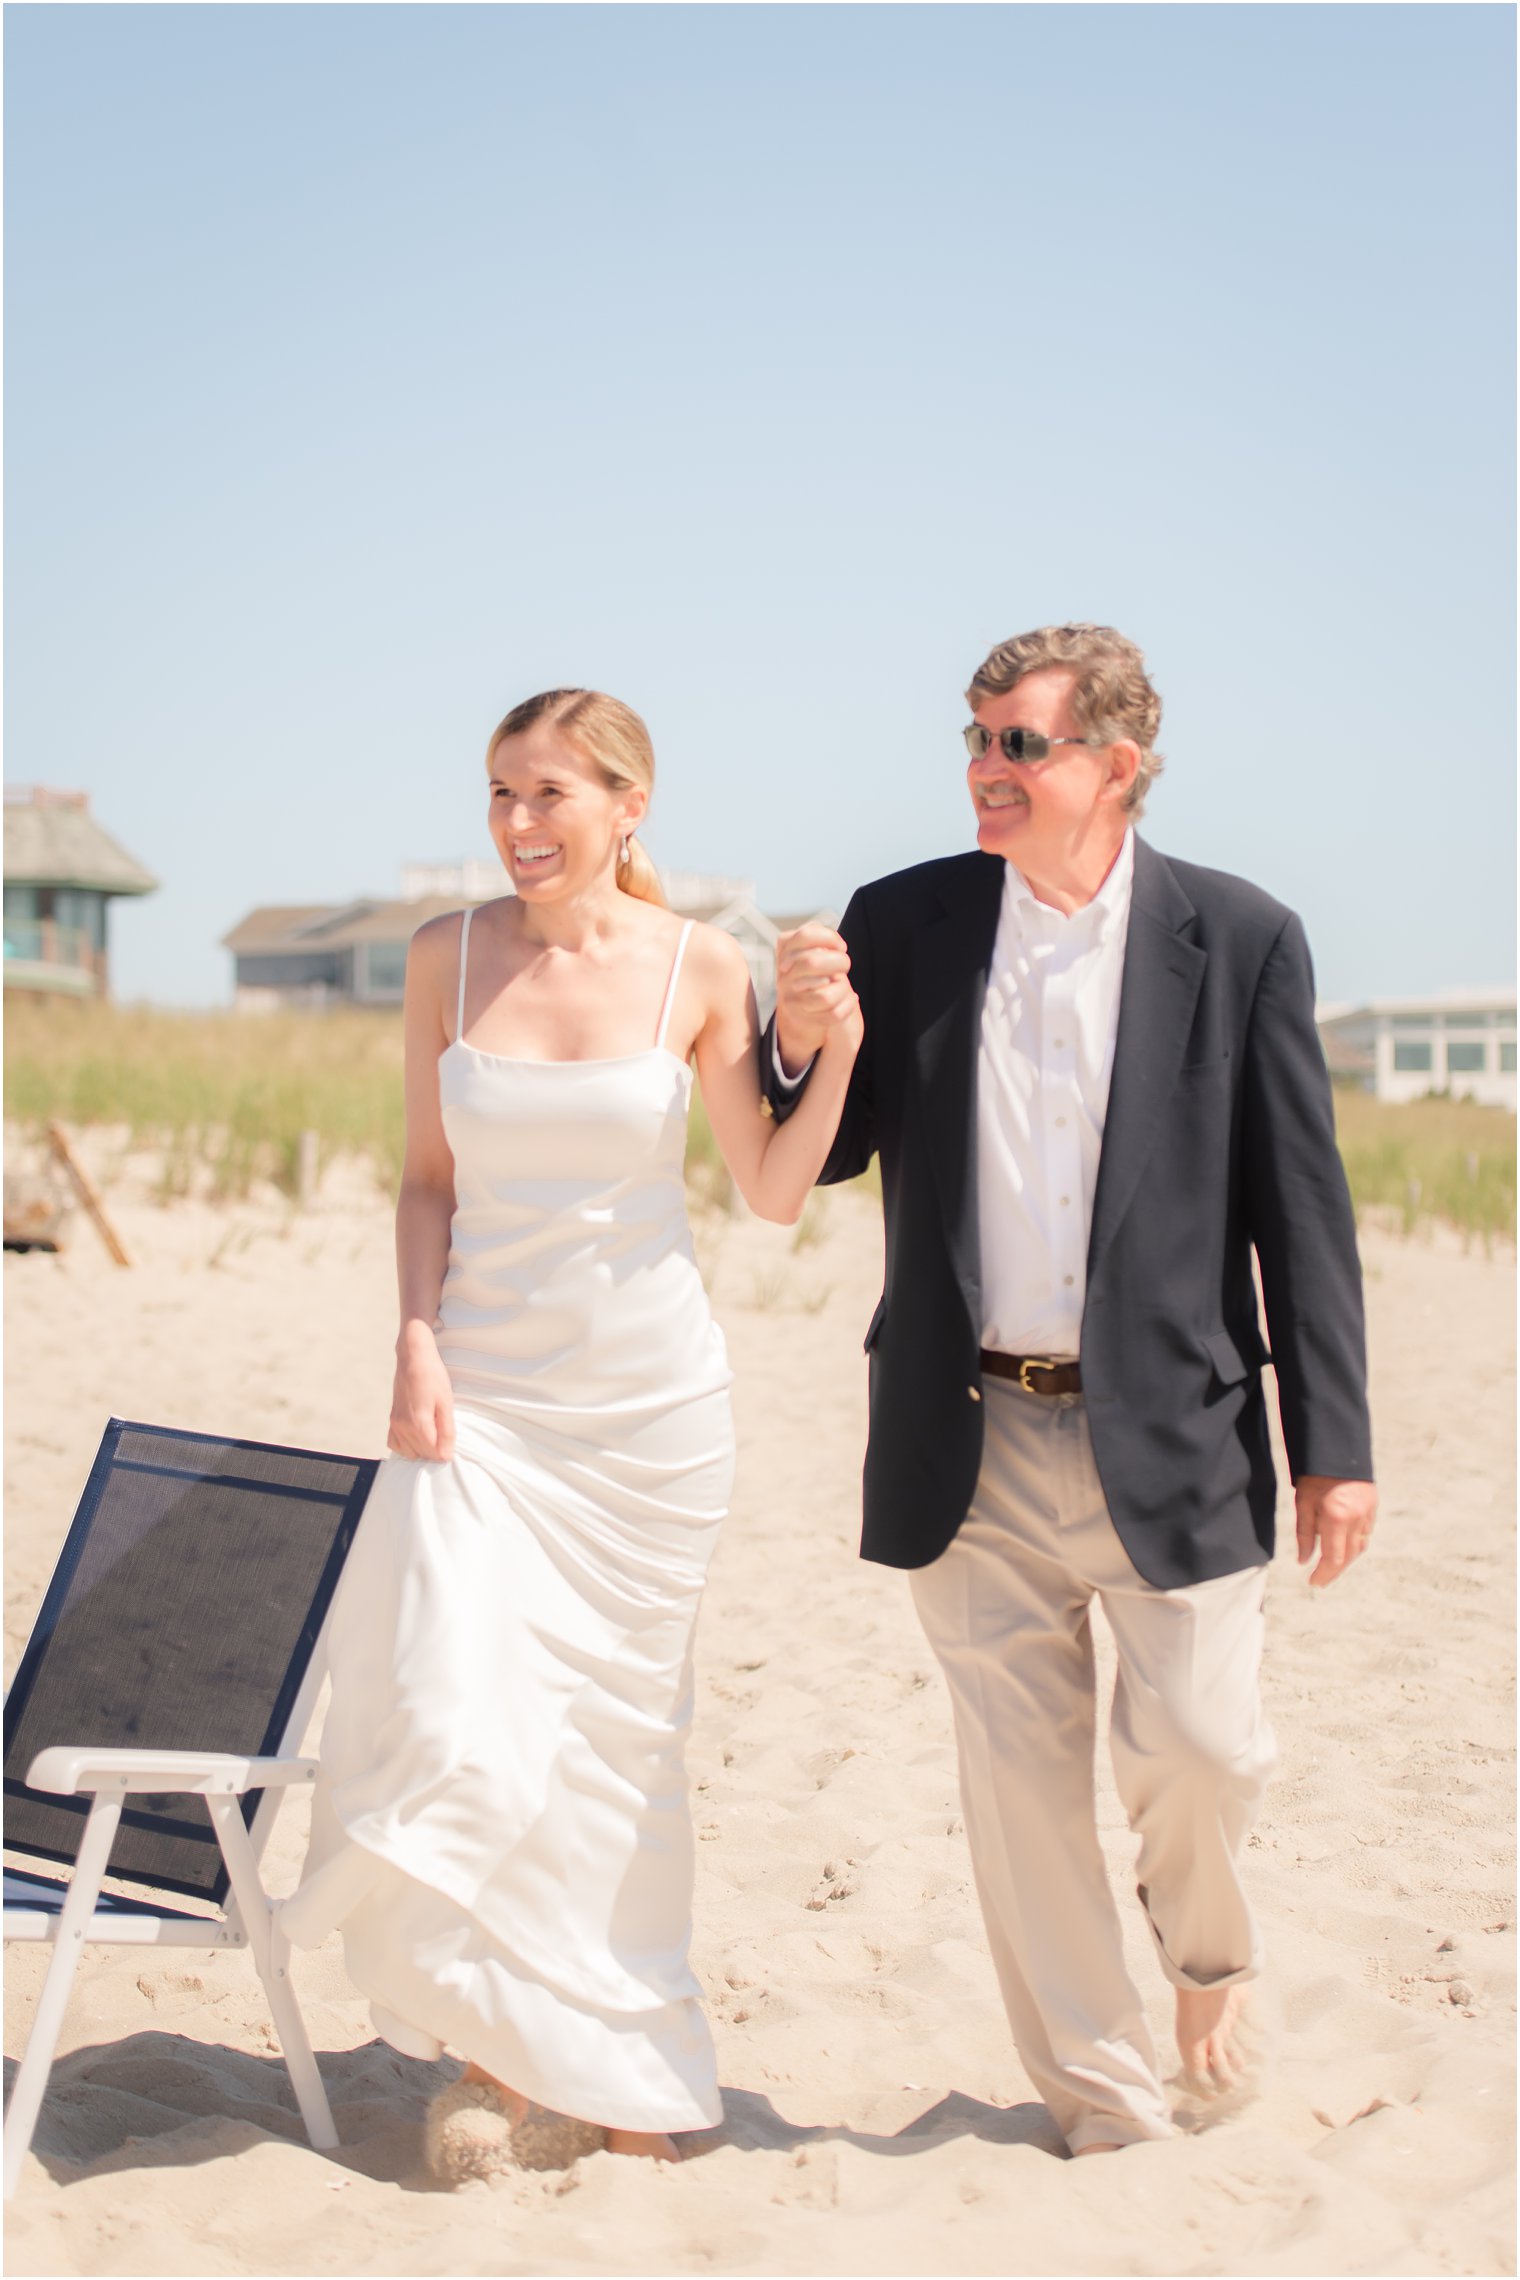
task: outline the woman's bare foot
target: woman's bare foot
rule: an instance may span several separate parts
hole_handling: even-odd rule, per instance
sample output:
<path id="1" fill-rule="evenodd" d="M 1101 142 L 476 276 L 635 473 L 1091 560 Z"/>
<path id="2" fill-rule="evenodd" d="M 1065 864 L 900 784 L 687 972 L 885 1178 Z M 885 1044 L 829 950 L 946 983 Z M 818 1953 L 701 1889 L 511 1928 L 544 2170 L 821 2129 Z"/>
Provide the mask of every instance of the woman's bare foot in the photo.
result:
<path id="1" fill-rule="evenodd" d="M 608 2128 L 605 2133 L 607 2150 L 616 2153 L 678 2163 L 684 2156 L 669 2134 Z M 475 2063 L 467 2064 L 463 2080 L 483 2082 L 496 2092 L 511 2114 L 514 2122 L 521 2121 L 529 2110 L 530 2102 L 526 2096 L 501 2082 Z"/>
<path id="2" fill-rule="evenodd" d="M 526 2096 L 493 2076 L 474 2062 L 468 2062 L 461 2080 L 468 2082 L 478 2082 L 486 2085 L 496 2092 L 514 2121 L 520 2121 L 527 2112 L 530 2102 Z"/>
<path id="3" fill-rule="evenodd" d="M 1082 2158 L 1089 2155 L 1110 2153 L 1125 2149 L 1122 2143 L 1109 2141 L 1102 2141 L 1087 2144 L 1076 2150 L 1072 2158 Z"/>
<path id="4" fill-rule="evenodd" d="M 566 2170 L 582 2157 L 605 2147 L 608 2133 L 604 2127 L 549 2110 L 470 2061 L 460 2076 L 429 2104 L 424 2134 L 429 2167 L 445 2182 L 460 2183 L 467 2177 L 491 2176 L 509 2170 Z"/>
<path id="5" fill-rule="evenodd" d="M 1246 1998 L 1246 1984 L 1237 1982 L 1215 1989 L 1176 1989 L 1176 2039 L 1185 2083 L 1196 2095 L 1217 2096 L 1243 2088 L 1252 2072 L 1253 2053 L 1241 2031 Z"/>
<path id="6" fill-rule="evenodd" d="M 671 2136 L 663 2133 L 651 2133 L 609 2128 L 607 2132 L 607 2150 L 613 2153 L 650 2158 L 661 2161 L 678 2162 L 683 2158 L 680 2150 Z"/>

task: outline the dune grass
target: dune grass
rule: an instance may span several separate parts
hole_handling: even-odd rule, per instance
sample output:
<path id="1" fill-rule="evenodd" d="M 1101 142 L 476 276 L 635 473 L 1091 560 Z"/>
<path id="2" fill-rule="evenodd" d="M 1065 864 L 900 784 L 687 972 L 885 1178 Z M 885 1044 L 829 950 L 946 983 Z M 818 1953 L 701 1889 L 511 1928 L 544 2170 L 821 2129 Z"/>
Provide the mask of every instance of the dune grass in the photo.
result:
<path id="1" fill-rule="evenodd" d="M 342 1009 L 319 1017 L 296 1013 L 246 1017 L 51 1001 L 14 993 L 5 1001 L 5 1117 L 29 1130 L 54 1117 L 72 1126 L 109 1125 L 127 1130 L 130 1146 L 163 1150 L 165 1196 L 187 1192 L 200 1166 L 209 1171 L 214 1196 L 239 1199 L 260 1178 L 294 1193 L 302 1132 L 318 1133 L 320 1158 L 351 1152 L 369 1159 L 380 1181 L 393 1186 L 400 1173 L 404 1136 L 401 1028 L 397 1013 Z"/>
<path id="2" fill-rule="evenodd" d="M 398 1012 L 338 1008 L 324 1015 L 188 1013 L 42 999 L 14 992 L 6 1001 L 4 1105 L 7 1119 L 31 1132 L 53 1117 L 71 1126 L 108 1125 L 126 1131 L 131 1146 L 161 1150 L 163 1196 L 185 1193 L 206 1175 L 215 1197 L 241 1199 L 258 1179 L 295 1193 L 302 1132 L 318 1133 L 319 1161 L 346 1154 L 366 1158 L 383 1186 L 395 1188 L 404 1142 L 401 1027 Z M 1339 1140 L 1357 1210 L 1392 1214 L 1407 1232 L 1422 1220 L 1441 1219 L 1485 1243 L 1516 1238 L 1516 1120 L 1511 1114 L 1437 1096 L 1396 1107 L 1347 1088 L 1336 1095 Z M 732 1188 L 697 1092 L 690 1125 L 686 1166 L 694 1194 L 724 1204 Z M 874 1163 L 864 1184 L 880 1193 Z"/>
<path id="3" fill-rule="evenodd" d="M 320 1163 L 345 1154 L 366 1159 L 383 1187 L 395 1191 L 404 1158 L 402 1034 L 399 1011 L 340 1008 L 322 1014 L 195 1014 L 44 999 L 16 992 L 5 1001 L 5 1119 L 32 1134 L 53 1118 L 71 1127 L 109 1126 L 125 1133 L 127 1147 L 161 1151 L 160 1191 L 165 1201 L 203 1185 L 216 1200 L 241 1200 L 260 1179 L 295 1194 L 302 1132 L 317 1132 Z M 724 1206 L 732 1185 L 697 1093 L 689 1130 L 686 1169 L 695 1194 Z"/>
<path id="4" fill-rule="evenodd" d="M 1496 1239 L 1514 1243 L 1516 1232 L 1516 1117 L 1504 1111 L 1434 1094 L 1401 1106 L 1381 1103 L 1360 1089 L 1336 1089 L 1337 1135 L 1357 1213 L 1372 1211 L 1394 1215 L 1407 1235 L 1423 1220 L 1445 1221 L 1490 1248 Z"/>

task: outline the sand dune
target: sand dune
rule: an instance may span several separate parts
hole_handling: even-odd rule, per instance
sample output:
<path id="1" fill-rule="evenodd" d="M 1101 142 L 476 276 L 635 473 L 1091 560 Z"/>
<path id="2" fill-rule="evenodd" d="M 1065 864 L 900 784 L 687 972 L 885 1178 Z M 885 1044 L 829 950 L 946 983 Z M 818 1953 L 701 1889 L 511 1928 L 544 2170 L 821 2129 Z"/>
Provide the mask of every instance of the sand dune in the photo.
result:
<path id="1" fill-rule="evenodd" d="M 449 2071 L 402 2059 L 374 2040 L 333 1943 L 295 1966 L 345 2144 L 336 2158 L 307 2149 L 246 1956 L 95 1952 L 84 1963 L 34 2153 L 10 2220 L 7 2270 L 16 2273 L 1483 2273 L 1513 2271 L 1513 1260 L 1464 1255 L 1455 1240 L 1365 1239 L 1384 1520 L 1375 1554 L 1329 1595 L 1310 1594 L 1288 1556 L 1272 1575 L 1267 1687 L 1284 1759 L 1250 1855 L 1282 2025 L 1267 2092 L 1236 2118 L 1109 2161 L 1068 2164 L 1013 2055 L 982 1944 L 957 1806 L 947 1704 L 900 1579 L 854 1558 L 865 1395 L 859 1341 L 879 1284 L 880 1218 L 859 1195 L 818 1203 L 802 1234 L 709 1217 L 699 1242 L 736 1368 L 741 1477 L 699 1632 L 699 1703 L 690 1761 L 699 1843 L 695 1955 L 718 2037 L 728 2123 L 679 2171 L 597 2156 L 570 2172 L 437 2192 L 420 2173 L 420 2111 Z M 107 1413 L 363 1452 L 381 1446 L 392 1334 L 389 1217 L 357 1175 L 334 1172 L 316 1209 L 150 1205 L 128 1167 L 111 1196 L 140 1265 L 118 1271 L 83 1225 L 63 1258 L 7 1258 L 7 1658 L 14 1664 Z M 44 1959 L 22 1950 L 7 1979 L 6 2051 L 20 2048 Z M 1110 1870 L 1126 1896 L 1133 1852 L 1104 1765 L 1098 1806 Z M 1131 1899 L 1134 1971 L 1164 2032 L 1169 2002 Z M 295 1806 L 276 1832 L 270 1880 L 293 1879 L 303 1834 Z"/>

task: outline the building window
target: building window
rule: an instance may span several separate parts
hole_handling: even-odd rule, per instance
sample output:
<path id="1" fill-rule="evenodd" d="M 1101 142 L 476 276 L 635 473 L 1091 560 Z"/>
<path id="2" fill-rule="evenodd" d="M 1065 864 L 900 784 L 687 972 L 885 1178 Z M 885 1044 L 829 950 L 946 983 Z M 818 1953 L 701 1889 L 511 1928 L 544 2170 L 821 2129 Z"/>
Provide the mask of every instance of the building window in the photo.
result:
<path id="1" fill-rule="evenodd" d="M 105 898 L 99 893 L 84 889 L 62 888 L 55 890 L 53 916 L 59 927 L 68 929 L 96 951 L 104 950 L 105 944 Z"/>
<path id="2" fill-rule="evenodd" d="M 37 889 L 30 884 L 17 883 L 4 885 L 4 949 L 6 958 L 39 961 L 42 954 L 42 936 Z"/>
<path id="3" fill-rule="evenodd" d="M 1516 1054 L 1517 1048 L 1515 1040 L 1503 1040 L 1499 1046 L 1499 1068 L 1502 1073 L 1516 1073 Z"/>
<path id="4" fill-rule="evenodd" d="M 1463 1074 L 1483 1071 L 1486 1066 L 1486 1048 L 1483 1042 L 1468 1042 L 1448 1041 L 1446 1053 L 1448 1073 Z"/>
<path id="5" fill-rule="evenodd" d="M 401 992 L 404 987 L 408 943 L 374 943 L 368 945 L 366 963 L 366 986 L 369 993 Z"/>
<path id="6" fill-rule="evenodd" d="M 1394 1047 L 1394 1070 L 1399 1073 L 1430 1073 L 1433 1066 L 1432 1043 L 1427 1039 L 1423 1041 L 1409 1040 L 1396 1040 Z"/>

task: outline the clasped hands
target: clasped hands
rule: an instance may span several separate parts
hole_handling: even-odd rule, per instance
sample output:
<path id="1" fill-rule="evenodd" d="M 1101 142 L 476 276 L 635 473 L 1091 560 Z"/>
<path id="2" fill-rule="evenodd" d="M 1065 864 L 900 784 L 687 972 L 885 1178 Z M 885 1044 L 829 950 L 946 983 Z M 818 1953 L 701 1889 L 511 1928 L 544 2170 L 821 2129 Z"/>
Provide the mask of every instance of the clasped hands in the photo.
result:
<path id="1" fill-rule="evenodd" d="M 783 1069 L 790 1078 L 800 1075 L 812 1058 L 836 1040 L 855 1051 L 864 1031 L 859 1000 L 849 981 L 850 957 L 843 939 L 835 930 L 813 921 L 780 936 L 777 945 L 776 1041 Z"/>

